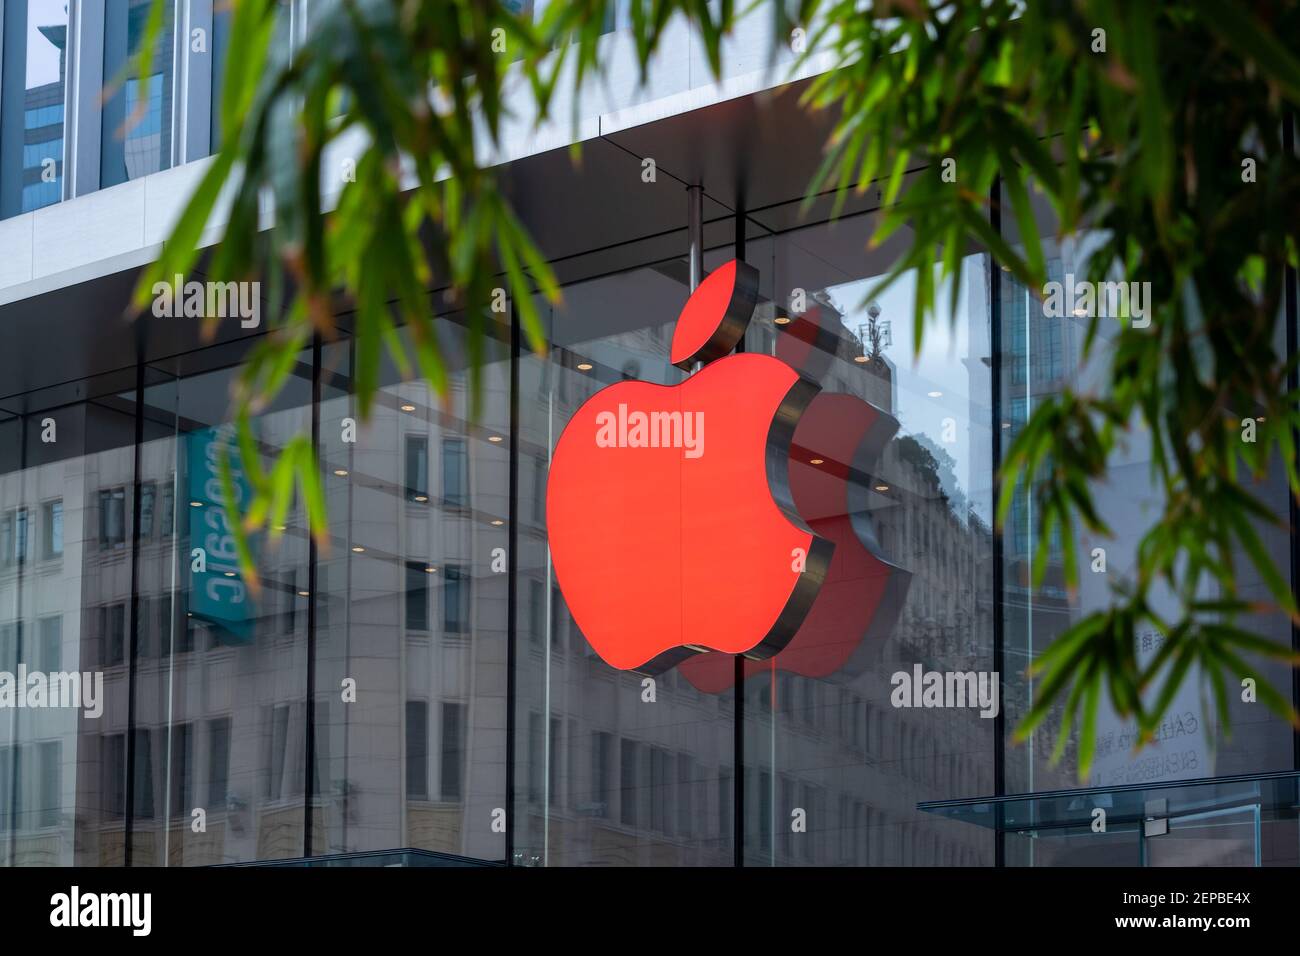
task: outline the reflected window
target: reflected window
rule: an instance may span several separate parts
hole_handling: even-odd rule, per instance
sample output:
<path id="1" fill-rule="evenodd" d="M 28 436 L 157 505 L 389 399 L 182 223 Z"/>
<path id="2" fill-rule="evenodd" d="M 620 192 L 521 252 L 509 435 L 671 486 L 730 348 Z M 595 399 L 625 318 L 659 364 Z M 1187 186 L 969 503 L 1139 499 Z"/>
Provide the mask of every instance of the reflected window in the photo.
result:
<path id="1" fill-rule="evenodd" d="M 155 482 L 150 481 L 142 483 L 141 490 L 140 519 L 140 539 L 147 539 L 152 536 L 155 524 L 155 507 L 157 487 Z"/>
<path id="2" fill-rule="evenodd" d="M 119 549 L 125 546 L 126 518 L 126 500 L 124 487 L 119 487 L 99 491 L 99 543 L 101 549 Z"/>
<path id="3" fill-rule="evenodd" d="M 36 826 L 43 828 L 59 827 L 61 821 L 61 784 L 62 768 L 61 763 L 62 745 L 60 740 L 40 743 L 36 748 L 37 762 Z"/>
<path id="4" fill-rule="evenodd" d="M 169 168 L 172 164 L 173 80 L 173 8 L 168 4 L 162 28 L 154 38 L 148 76 L 141 78 L 132 59 L 141 49 L 147 38 L 147 25 L 153 0 L 106 0 L 104 30 L 104 77 L 109 80 L 125 72 L 126 77 L 104 104 L 102 115 L 100 186 L 105 188 Z"/>
<path id="5" fill-rule="evenodd" d="M 59 499 L 44 503 L 42 510 L 42 553 L 44 558 L 51 559 L 63 556 L 63 501 Z"/>
<path id="6" fill-rule="evenodd" d="M 0 555 L 5 565 L 19 564 L 25 560 L 27 549 L 28 512 L 24 507 L 6 511 L 0 519 Z"/>
<path id="7" fill-rule="evenodd" d="M 189 723 L 178 723 L 171 729 L 171 755 L 169 773 L 171 790 L 170 795 L 174 815 L 183 815 L 192 807 L 193 791 L 193 725 Z"/>
<path id="8" fill-rule="evenodd" d="M 428 799 L 428 706 L 426 701 L 407 700 L 405 711 L 406 794 L 408 799 L 423 800 Z"/>
<path id="9" fill-rule="evenodd" d="M 443 801 L 458 800 L 462 797 L 462 781 L 464 754 L 464 705 L 457 702 L 443 702 L 442 707 L 441 759 L 440 770 L 440 796 Z"/>
<path id="10" fill-rule="evenodd" d="M 423 502 L 428 501 L 428 441 L 425 435 L 407 435 L 405 441 L 405 493 L 408 500 Z"/>
<path id="11" fill-rule="evenodd" d="M 405 567 L 405 595 L 406 627 L 408 631 L 428 631 L 429 581 L 430 573 L 425 569 L 430 566 L 424 561 L 408 562 Z"/>
<path id="12" fill-rule="evenodd" d="M 48 673 L 61 671 L 62 659 L 62 617 L 57 615 L 42 618 L 39 623 L 39 655 L 35 668 Z"/>
<path id="13" fill-rule="evenodd" d="M 447 438 L 442 441 L 443 502 L 445 507 L 451 509 L 465 509 L 468 505 L 468 460 L 465 441 L 460 438 Z"/>
<path id="14" fill-rule="evenodd" d="M 445 570 L 443 584 L 443 630 L 446 635 L 463 635 L 469 632 L 469 624 L 471 580 L 466 569 L 458 565 L 448 565 Z"/>
<path id="15" fill-rule="evenodd" d="M 109 666 L 123 663 L 125 659 L 125 606 L 122 602 L 99 608 L 99 619 L 104 663 Z"/>
<path id="16" fill-rule="evenodd" d="M 64 170 L 65 89 L 68 27 L 68 0 L 14 0 L 3 5 L 3 51 L 0 62 L 3 73 L 0 77 L 0 219 L 31 211 L 61 200 Z"/>
<path id="17" fill-rule="evenodd" d="M 207 721 L 208 745 L 208 807 L 218 810 L 224 809 L 227 805 L 231 723 L 229 717 L 222 717 Z"/>

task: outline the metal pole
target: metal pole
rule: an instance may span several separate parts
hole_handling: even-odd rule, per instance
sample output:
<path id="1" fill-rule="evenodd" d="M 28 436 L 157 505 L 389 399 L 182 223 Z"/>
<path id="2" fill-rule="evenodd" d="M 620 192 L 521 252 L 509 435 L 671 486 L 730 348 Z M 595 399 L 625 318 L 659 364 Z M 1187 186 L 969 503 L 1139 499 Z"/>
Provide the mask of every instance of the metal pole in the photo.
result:
<path id="1" fill-rule="evenodd" d="M 688 207 L 688 230 L 690 291 L 694 292 L 703 279 L 703 188 L 701 184 L 687 185 Z"/>

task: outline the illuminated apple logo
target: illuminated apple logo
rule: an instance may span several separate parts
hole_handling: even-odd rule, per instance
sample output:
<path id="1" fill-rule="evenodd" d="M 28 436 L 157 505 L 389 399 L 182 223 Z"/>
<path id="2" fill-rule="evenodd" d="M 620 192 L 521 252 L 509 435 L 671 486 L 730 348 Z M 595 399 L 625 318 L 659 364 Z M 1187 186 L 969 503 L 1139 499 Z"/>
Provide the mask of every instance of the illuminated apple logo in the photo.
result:
<path id="1" fill-rule="evenodd" d="M 877 478 L 878 462 L 900 426 L 894 416 L 855 394 L 820 392 L 802 413 L 789 451 L 790 492 L 799 515 L 816 534 L 834 543 L 833 558 L 812 607 L 788 644 L 768 661 L 744 660 L 743 676 L 780 670 L 812 678 L 823 678 L 835 673 L 851 677 L 868 668 L 893 630 L 906 599 L 912 575 L 889 560 L 879 542 L 873 518 L 876 509 L 888 505 L 899 492 Z M 843 327 L 839 313 L 818 305 L 784 327 L 775 347 L 776 356 L 808 378 L 825 379 L 838 352 Z M 720 655 L 702 655 L 682 663 L 681 673 L 693 686 L 706 693 L 723 693 L 735 685 L 735 661 Z"/>
<path id="2" fill-rule="evenodd" d="M 600 390 L 579 408 L 558 439 L 548 477 L 547 514 L 549 541 L 556 576 L 574 620 L 594 650 L 612 667 L 656 673 L 706 649 L 763 660 L 781 651 L 800 628 L 826 576 L 835 546 L 799 518 L 789 484 L 789 452 L 799 420 L 819 389 L 784 362 L 766 354 L 728 354 L 743 335 L 757 300 L 757 271 L 734 260 L 714 271 L 692 294 L 676 323 L 670 361 L 689 372 L 699 362 L 705 366 L 675 387 L 628 380 Z"/>

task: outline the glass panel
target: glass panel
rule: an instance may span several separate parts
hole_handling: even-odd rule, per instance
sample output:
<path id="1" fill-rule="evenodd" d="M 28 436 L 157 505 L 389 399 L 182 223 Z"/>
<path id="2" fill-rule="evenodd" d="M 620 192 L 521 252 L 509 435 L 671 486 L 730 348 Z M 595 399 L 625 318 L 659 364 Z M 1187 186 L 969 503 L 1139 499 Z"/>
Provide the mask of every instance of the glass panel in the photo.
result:
<path id="1" fill-rule="evenodd" d="M 0 84 L 0 219 L 58 202 L 62 197 L 66 63 L 68 35 L 68 5 L 66 0 L 13 0 L 3 5 L 3 73 Z"/>
<path id="2" fill-rule="evenodd" d="M 1169 819 L 1167 834 L 1145 837 L 1146 866 L 1207 867 L 1253 867 L 1259 865 L 1259 839 L 1260 807 L 1252 806 Z"/>
<path id="3" fill-rule="evenodd" d="M 113 866 L 125 863 L 128 749 L 125 745 L 129 646 L 131 545 L 130 511 L 115 513 L 113 547 L 103 547 L 99 533 L 100 489 L 133 487 L 135 406 L 130 374 L 125 383 L 115 377 L 77 384 L 71 389 L 86 400 L 62 405 L 57 394 L 26 396 L 27 408 L 44 409 L 0 420 L 0 548 L 0 672 L 27 674 L 23 708 L 7 700 L 0 723 L 0 865 Z M 137 758 L 132 789 L 143 812 L 151 810 L 150 785 L 157 780 L 157 765 Z"/>
<path id="4" fill-rule="evenodd" d="M 101 142 L 101 189 L 168 168 L 172 165 L 173 83 L 173 31 L 174 9 L 168 5 L 164 23 L 154 42 L 149 76 L 142 80 L 130 60 L 140 49 L 145 37 L 152 0 L 107 0 L 105 8 L 104 74 L 106 85 L 121 76 L 121 85 L 108 87 L 111 94 L 103 108 Z"/>
<path id="5" fill-rule="evenodd" d="M 968 254 L 951 325 L 949 285 L 939 282 L 938 317 L 927 329 L 921 351 L 912 350 L 913 277 L 909 274 L 872 303 L 863 299 L 891 264 L 891 257 L 869 248 L 877 215 L 866 214 L 749 243 L 748 261 L 760 270 L 760 305 L 746 338 L 746 351 L 775 357 L 821 387 L 796 424 L 789 462 L 790 487 L 797 510 L 815 534 L 834 543 L 834 555 L 817 598 L 790 643 L 771 660 L 745 663 L 745 861 L 747 865 L 988 865 L 993 859 L 993 840 L 984 832 L 935 820 L 915 808 L 922 799 L 989 792 L 993 785 L 991 760 L 999 678 L 992 673 L 990 407 L 989 318 L 985 256 Z M 952 692 L 932 699 L 921 687 L 934 679 Z M 730 256 L 721 252 L 705 260 L 711 266 Z"/>
<path id="6" fill-rule="evenodd" d="M 402 846 L 491 861 L 504 860 L 505 752 L 505 689 L 509 460 L 509 332 L 503 324 L 488 324 L 480 409 L 472 409 L 463 316 L 450 314 L 435 320 L 450 380 L 445 402 L 420 379 L 407 380 L 384 360 L 370 417 L 363 428 L 353 386 L 348 340 L 325 347 L 320 442 L 329 504 L 330 549 L 320 555 L 316 675 L 318 713 L 317 756 L 322 788 L 314 807 L 313 854 L 379 850 Z M 431 474 L 441 487 L 429 488 Z"/>
<path id="7" fill-rule="evenodd" d="M 1016 492 L 1004 539 L 1004 583 L 1007 731 L 1010 735 L 1032 701 L 1035 688 L 1025 671 L 1052 641 L 1080 618 L 1113 603 L 1115 589 L 1134 576 L 1143 535 L 1164 509 L 1163 491 L 1153 482 L 1151 439 L 1144 425 L 1135 421 L 1125 433 L 1103 480 L 1092 487 L 1099 515 L 1115 533 L 1111 538 L 1090 537 L 1081 526 L 1074 529 L 1080 582 L 1074 595 L 1065 588 L 1061 535 L 1048 540 L 1043 585 L 1033 588 L 1031 570 L 1041 545 L 1034 493 L 1046 475 Z M 1050 280 L 1040 295 L 1002 271 L 1000 301 L 1004 355 L 1001 403 L 1004 450 L 1040 404 L 1067 390 L 1084 395 L 1105 390 L 1121 336 L 1157 333 L 1154 326 L 1143 331 L 1156 305 L 1142 283 L 1095 286 L 1088 280 L 1090 259 L 1105 237 L 1096 232 L 1054 237 L 1055 223 L 1045 202 L 1037 208 Z M 1136 724 L 1118 717 L 1104 697 L 1097 725 L 1097 751 L 1087 784 L 1094 786 L 1146 785 L 1293 769 L 1292 728 L 1265 707 L 1230 695 L 1231 736 L 1217 718 L 1212 698 L 1201 693 L 1204 682 L 1193 666 L 1151 745 L 1136 751 Z M 1006 741 L 1008 793 L 1027 793 L 1079 787 L 1076 727 L 1057 766 L 1050 759 L 1063 717 L 1060 705 L 1023 746 Z M 1275 462 L 1266 478 L 1250 489 L 1281 521 L 1256 523 L 1256 530 L 1276 565 L 1285 571 L 1291 565 L 1286 480 L 1281 464 Z M 1232 557 L 1241 599 L 1268 606 L 1270 594 L 1243 552 Z M 1268 640 L 1289 645 L 1292 631 L 1283 613 L 1243 615 L 1240 623 Z M 1176 595 L 1159 585 L 1150 594 L 1154 614 L 1172 622 L 1180 613 Z M 1166 637 L 1157 627 L 1144 627 L 1136 636 L 1139 662 L 1150 660 Z M 1285 690 L 1292 684 L 1287 664 L 1260 659 L 1256 675 Z M 1082 349 L 1089 325 L 1096 319 L 1097 339 L 1086 359 Z M 1285 355 L 1285 324 L 1279 320 L 1273 349 Z M 1216 589 L 1203 584 L 1198 600 L 1219 599 Z M 1002 225 L 1011 242 L 1019 239 L 1013 223 Z"/>
<path id="8" fill-rule="evenodd" d="M 139 660 L 137 666 L 137 738 L 141 752 L 147 747 L 156 782 L 151 812 L 137 811 L 133 865 L 202 865 L 303 856 L 307 722 L 306 690 L 308 542 L 301 506 L 294 502 L 278 544 L 259 534 L 251 540 L 258 571 L 257 587 L 240 570 L 227 529 L 218 460 L 223 447 L 229 450 L 234 428 L 226 419 L 231 384 L 239 369 L 223 365 L 239 357 L 210 349 L 186 360 L 177 380 L 146 389 L 146 440 L 141 449 L 142 475 L 157 487 L 151 534 L 141 536 Z M 310 353 L 304 354 L 280 397 L 255 423 L 255 440 L 266 461 L 292 437 L 311 433 Z M 248 493 L 237 449 L 231 460 L 237 494 Z"/>
<path id="9" fill-rule="evenodd" d="M 528 353 L 520 359 L 519 547 L 516 729 L 516 863 L 524 865 L 731 865 L 734 859 L 731 806 L 734 765 L 734 699 L 730 687 L 700 690 L 675 667 L 645 683 L 642 674 L 613 668 L 600 657 L 573 620 L 557 582 L 547 546 L 544 484 L 557 438 L 581 405 L 597 390 L 629 378 L 671 386 L 686 377 L 668 361 L 672 328 L 689 292 L 678 263 L 664 263 L 565 287 L 563 308 L 545 310 L 550 349 L 545 360 Z M 652 502 L 628 502 L 628 508 L 654 507 Z M 618 514 L 603 519 L 616 527 Z"/>

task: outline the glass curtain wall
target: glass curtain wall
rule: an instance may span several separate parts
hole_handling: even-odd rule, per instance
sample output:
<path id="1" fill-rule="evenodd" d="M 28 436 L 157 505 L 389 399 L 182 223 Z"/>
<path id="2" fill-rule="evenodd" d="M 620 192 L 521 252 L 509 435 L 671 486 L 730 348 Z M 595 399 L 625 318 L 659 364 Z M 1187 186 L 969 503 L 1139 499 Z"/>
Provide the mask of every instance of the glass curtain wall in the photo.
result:
<path id="1" fill-rule="evenodd" d="M 1089 537 L 1080 526 L 1074 530 L 1080 579 L 1077 594 L 1065 588 L 1060 533 L 1049 539 L 1043 586 L 1033 588 L 1031 569 L 1041 543 L 1033 493 L 1043 476 L 1016 492 L 1003 540 L 1003 603 L 1007 708 L 1006 785 L 1008 793 L 1170 782 L 1239 774 L 1295 770 L 1292 728 L 1261 703 L 1243 703 L 1239 694 L 1229 694 L 1231 733 L 1218 721 L 1213 695 L 1193 669 L 1151 744 L 1135 753 L 1136 727 L 1103 705 L 1098 717 L 1096 754 L 1087 780 L 1079 780 L 1076 728 L 1059 763 L 1050 762 L 1063 714 L 1060 706 L 1024 744 L 1013 744 L 1009 736 L 1033 702 L 1034 686 L 1025 669 L 1067 628 L 1087 614 L 1110 605 L 1113 590 L 1134 576 L 1142 534 L 1163 508 L 1163 493 L 1152 481 L 1150 437 L 1136 420 L 1122 437 L 1120 451 L 1105 480 L 1092 487 L 1099 515 L 1115 533 L 1109 538 Z M 1152 320 L 1150 295 L 1138 306 L 1140 290 L 1126 289 L 1127 309 L 1107 304 L 1108 294 L 1085 299 L 1089 259 L 1103 241 L 1097 232 L 1059 237 L 1050 209 L 1042 202 L 1037 213 L 1051 283 L 1059 283 L 1060 307 L 1003 272 L 999 284 L 1002 352 L 1000 408 L 1004 450 L 1041 402 L 1068 389 L 1084 395 L 1106 387 L 1110 358 L 1123 327 Z M 1007 859 L 1011 865 L 1111 865 L 1137 862 L 1137 833 L 1098 833 L 1082 826 L 1072 831 L 1008 836 Z M 1263 484 L 1250 489 L 1279 519 L 1275 522 L 1256 522 L 1256 530 L 1274 563 L 1285 570 L 1291 564 L 1287 482 L 1281 462 L 1274 462 Z M 1263 823 L 1264 864 L 1297 861 L 1296 823 L 1266 816 Z M 1291 641 L 1290 623 L 1282 612 L 1249 614 L 1241 623 L 1264 638 L 1287 646 Z M 1232 557 L 1242 600 L 1270 604 L 1269 592 L 1243 551 Z M 1257 677 L 1285 690 L 1291 688 L 1292 672 L 1283 662 L 1257 660 Z M 1165 635 L 1149 627 L 1137 635 L 1139 661 L 1147 661 L 1158 651 Z M 1154 612 L 1176 620 L 1177 598 L 1165 588 L 1153 591 Z M 1273 343 L 1278 355 L 1286 355 L 1286 327 L 1280 315 Z M 1086 360 L 1082 343 L 1095 316 L 1099 335 Z M 1020 239 L 1014 223 L 1003 222 L 1003 232 L 1013 244 Z M 1206 590 L 1201 599 L 1214 600 L 1220 595 Z M 1215 863 L 1213 855 L 1196 862 Z"/>
<path id="2" fill-rule="evenodd" d="M 604 663 L 572 620 L 551 564 L 546 521 L 547 477 L 560 431 L 595 391 L 629 379 L 673 386 L 687 377 L 668 360 L 674 322 L 689 294 L 685 259 L 627 255 L 628 268 L 564 286 L 562 305 L 542 308 L 548 350 L 512 355 L 510 315 L 490 315 L 475 409 L 463 315 L 441 315 L 435 324 L 450 378 L 445 398 L 386 361 L 362 370 L 348 333 L 302 353 L 282 395 L 256 419 L 256 447 L 268 458 L 297 435 L 318 435 L 329 508 L 328 538 L 314 549 L 296 502 L 277 536 L 255 537 L 256 582 L 239 572 L 225 523 L 219 461 L 231 454 L 237 495 L 248 491 L 231 437 L 229 398 L 244 346 L 214 346 L 144 368 L 0 401 L 0 672 L 87 675 L 87 704 L 0 709 L 0 860 L 9 865 L 203 865 L 412 848 L 469 859 L 528 865 L 992 865 L 998 844 L 991 831 L 916 811 L 919 802 L 993 795 L 1000 752 L 1009 793 L 1078 787 L 1073 750 L 1052 766 L 1050 727 L 1024 746 L 1009 740 L 1034 691 L 1023 670 L 1073 619 L 1107 599 L 1109 585 L 1132 571 L 1132 531 L 1150 516 L 1146 449 L 1138 432 L 1099 497 L 1118 538 L 1082 544 L 1085 587 L 1068 596 L 1053 555 L 1044 588 L 1027 587 L 1035 540 L 1032 498 L 1018 496 L 1002 545 L 1002 595 L 994 591 L 993 428 L 1006 446 L 1039 400 L 1065 387 L 1099 387 L 1101 368 L 1079 362 L 1080 316 L 1056 316 L 970 248 L 951 323 L 946 295 L 918 353 L 911 347 L 913 288 L 909 277 L 871 302 L 866 293 L 888 267 L 892 249 L 867 250 L 877 217 L 869 212 L 749 240 L 745 258 L 759 273 L 758 303 L 743 350 L 775 357 L 821 387 L 795 428 L 787 474 L 797 511 L 836 551 L 818 598 L 788 647 L 762 663 L 706 653 L 647 680 Z M 1093 780 L 1101 786 L 1292 769 L 1292 730 L 1260 706 L 1235 703 L 1230 738 L 1190 691 L 1158 745 L 1133 757 L 1130 729 L 1108 716 Z M 1002 838 L 1010 864 L 1138 863 L 1134 833 L 1025 833 Z M 1295 862 L 1295 821 L 1263 820 L 1263 862 Z M 1055 243 L 1052 276 L 1080 275 L 1091 237 Z M 927 702 L 915 684 L 933 674 L 960 679 L 973 697 Z M 1006 628 L 997 701 L 978 699 L 995 667 L 995 599 Z M 364 374 L 378 383 L 371 414 L 363 427 L 355 382 Z M 1259 529 L 1280 562 L 1291 545 L 1285 527 Z M 1290 640 L 1287 622 L 1262 616 L 1252 623 L 1269 639 Z M 1287 495 L 1279 470 L 1261 491 L 1283 512 Z M 1106 572 L 1089 579 L 1093 547 L 1106 547 Z M 706 254 L 709 270 L 733 257 L 729 244 Z"/>

